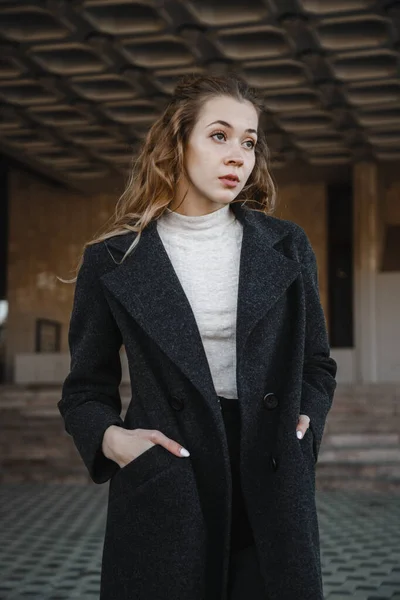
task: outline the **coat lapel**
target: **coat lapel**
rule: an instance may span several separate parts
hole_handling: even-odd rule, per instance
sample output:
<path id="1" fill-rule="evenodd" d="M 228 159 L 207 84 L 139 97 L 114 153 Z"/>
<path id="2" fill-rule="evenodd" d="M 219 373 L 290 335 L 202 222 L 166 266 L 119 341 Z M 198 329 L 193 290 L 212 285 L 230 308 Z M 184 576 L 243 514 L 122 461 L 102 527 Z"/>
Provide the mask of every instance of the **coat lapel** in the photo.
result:
<path id="1" fill-rule="evenodd" d="M 281 252 L 274 248 L 288 233 L 286 228 L 280 227 L 273 226 L 269 219 L 259 213 L 246 209 L 243 220 L 243 235 L 240 264 L 237 312 L 237 368 L 239 372 L 241 362 L 244 356 L 247 340 L 252 330 L 274 305 L 300 273 L 301 269 L 300 263 L 288 258 Z M 241 215 L 243 210 L 239 207 Z"/>
<path id="2" fill-rule="evenodd" d="M 181 370 L 205 397 L 215 397 L 215 392 L 210 371 L 198 328 L 190 304 L 178 278 L 156 228 L 156 222 L 152 221 L 142 232 L 139 244 L 121 265 L 101 278 L 109 290 L 121 303 L 142 328 L 158 345 L 163 351 Z M 116 260 L 120 260 L 134 238 L 134 233 L 107 240 L 108 246 Z M 114 252 L 119 249 L 123 252 Z"/>
<path id="3" fill-rule="evenodd" d="M 210 398 L 216 407 L 214 399 L 216 394 L 209 366 L 195 318 L 189 302 L 157 231 L 156 221 L 152 221 L 142 232 L 140 242 L 123 263 L 100 278 L 104 284 L 150 337 L 156 342 L 163 351 L 179 368 L 205 398 Z M 237 314 L 237 362 L 239 368 L 249 334 L 256 325 L 273 306 L 300 272 L 300 264 L 286 257 L 273 246 L 285 236 L 284 228 L 272 227 L 264 216 L 234 203 L 231 208 L 244 227 L 240 263 Z M 115 261 L 120 261 L 135 237 L 135 233 L 112 237 L 105 242 Z"/>

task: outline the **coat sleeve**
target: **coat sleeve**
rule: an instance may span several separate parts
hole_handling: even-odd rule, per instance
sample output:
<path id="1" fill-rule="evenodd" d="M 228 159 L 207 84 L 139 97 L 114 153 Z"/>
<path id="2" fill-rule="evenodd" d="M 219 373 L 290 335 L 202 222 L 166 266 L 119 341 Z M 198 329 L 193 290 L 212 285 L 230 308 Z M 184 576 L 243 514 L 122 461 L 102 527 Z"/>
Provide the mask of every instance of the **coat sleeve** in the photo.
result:
<path id="1" fill-rule="evenodd" d="M 310 428 L 313 434 L 313 446 L 315 461 L 317 461 L 326 421 L 327 415 L 331 407 L 336 386 L 336 378 L 337 364 L 330 355 L 330 349 L 328 339 L 328 335 L 324 313 L 320 299 L 318 280 L 318 269 L 315 254 L 306 235 L 304 233 L 302 269 L 305 298 L 306 330 L 304 352 L 301 404 L 300 413 L 310 416 Z"/>
<path id="2" fill-rule="evenodd" d="M 64 421 L 65 429 L 72 437 L 93 481 L 100 484 L 106 482 L 118 468 L 118 464 L 105 456 L 102 451 L 102 441 L 105 430 L 111 425 L 123 426 L 119 388 L 121 377 L 121 365 L 119 353 L 122 343 L 121 335 L 109 308 L 96 271 L 96 255 L 95 244 L 85 248 L 82 266 L 78 273 L 70 322 L 68 340 L 71 358 L 70 371 L 63 384 L 61 398 L 57 405 Z"/>

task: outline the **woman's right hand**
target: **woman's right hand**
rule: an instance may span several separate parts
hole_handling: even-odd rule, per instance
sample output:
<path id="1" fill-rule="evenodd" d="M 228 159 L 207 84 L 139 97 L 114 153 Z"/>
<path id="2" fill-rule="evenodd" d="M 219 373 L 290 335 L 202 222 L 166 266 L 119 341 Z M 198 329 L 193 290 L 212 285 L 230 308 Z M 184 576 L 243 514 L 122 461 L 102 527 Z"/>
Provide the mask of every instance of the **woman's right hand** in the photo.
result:
<path id="1" fill-rule="evenodd" d="M 102 451 L 106 457 L 116 462 L 121 468 L 123 467 L 156 444 L 161 445 L 176 456 L 180 457 L 189 456 L 188 451 L 175 441 L 169 438 L 158 430 L 140 429 L 129 430 L 116 425 L 112 425 L 106 429 L 103 437 L 102 446 Z"/>

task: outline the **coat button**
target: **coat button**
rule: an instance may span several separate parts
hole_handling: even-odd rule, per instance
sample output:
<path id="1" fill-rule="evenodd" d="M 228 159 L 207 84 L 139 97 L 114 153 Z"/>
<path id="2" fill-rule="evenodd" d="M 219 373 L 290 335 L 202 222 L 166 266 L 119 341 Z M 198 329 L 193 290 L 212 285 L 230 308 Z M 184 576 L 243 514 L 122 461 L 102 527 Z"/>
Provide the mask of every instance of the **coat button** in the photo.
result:
<path id="1" fill-rule="evenodd" d="M 176 396 L 170 396 L 169 399 L 169 403 L 174 410 L 178 411 L 182 410 L 184 406 L 184 402 L 183 398 Z"/>
<path id="2" fill-rule="evenodd" d="M 278 399 L 274 393 L 268 393 L 264 396 L 263 401 L 264 408 L 265 408 L 269 410 L 275 409 L 278 405 Z"/>
<path id="3" fill-rule="evenodd" d="M 277 471 L 278 465 L 276 458 L 273 456 L 271 456 L 271 464 L 274 471 Z"/>

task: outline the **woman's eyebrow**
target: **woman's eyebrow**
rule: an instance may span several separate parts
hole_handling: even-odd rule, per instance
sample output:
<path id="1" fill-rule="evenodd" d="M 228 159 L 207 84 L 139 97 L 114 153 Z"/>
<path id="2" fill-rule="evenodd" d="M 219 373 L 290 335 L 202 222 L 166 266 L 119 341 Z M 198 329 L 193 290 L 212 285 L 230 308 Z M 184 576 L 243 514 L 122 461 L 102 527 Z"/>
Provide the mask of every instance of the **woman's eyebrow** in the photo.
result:
<path id="1" fill-rule="evenodd" d="M 220 124 L 224 126 L 232 129 L 233 128 L 232 125 L 225 121 L 221 120 L 218 120 L 213 122 L 206 126 L 208 127 L 215 124 Z M 257 131 L 254 129 L 253 129 L 250 128 L 245 130 L 246 133 L 255 133 L 257 136 Z"/>

